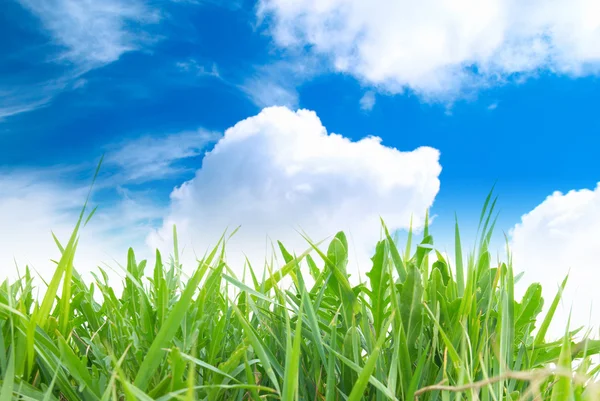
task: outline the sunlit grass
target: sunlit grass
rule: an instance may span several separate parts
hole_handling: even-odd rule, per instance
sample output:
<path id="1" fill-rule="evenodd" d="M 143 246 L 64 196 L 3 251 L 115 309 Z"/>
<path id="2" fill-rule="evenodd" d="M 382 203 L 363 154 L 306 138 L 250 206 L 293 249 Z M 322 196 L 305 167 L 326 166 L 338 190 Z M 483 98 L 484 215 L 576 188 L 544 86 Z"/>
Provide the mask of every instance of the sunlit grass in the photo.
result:
<path id="1" fill-rule="evenodd" d="M 346 273 L 348 246 L 345 234 L 340 232 L 325 248 L 307 241 L 307 252 L 295 257 L 280 243 L 276 244 L 286 264 L 280 268 L 269 265 L 265 276 L 246 265 L 244 277 L 237 277 L 225 261 L 226 236 L 203 258 L 188 279 L 182 279 L 176 246 L 167 263 L 157 251 L 155 265 L 151 270 L 129 250 L 122 294 L 116 294 L 106 272 L 99 267 L 91 284 L 86 284 L 72 266 L 80 229 L 91 218 L 83 212 L 69 241 L 63 245 L 56 239 L 62 255 L 39 300 L 34 297 L 33 278 L 28 268 L 16 283 L 3 282 L 0 291 L 0 400 L 222 400 L 413 400 L 511 400 L 600 401 L 599 369 L 590 358 L 600 353 L 600 340 L 586 338 L 576 343 L 567 326 L 563 340 L 548 343 L 544 340 L 561 295 L 557 294 L 545 316 L 540 316 L 543 304 L 541 285 L 532 283 L 521 300 L 514 299 L 514 277 L 511 262 L 493 265 L 488 247 L 494 224 L 491 218 L 495 203 L 489 195 L 484 205 L 476 249 L 464 257 L 457 223 L 455 235 L 455 261 L 447 261 L 435 248 L 426 222 L 422 238 L 416 241 L 410 233 L 408 243 L 400 249 L 382 223 L 383 232 L 364 283 L 352 287 Z M 292 282 L 284 288 L 282 280 Z"/>

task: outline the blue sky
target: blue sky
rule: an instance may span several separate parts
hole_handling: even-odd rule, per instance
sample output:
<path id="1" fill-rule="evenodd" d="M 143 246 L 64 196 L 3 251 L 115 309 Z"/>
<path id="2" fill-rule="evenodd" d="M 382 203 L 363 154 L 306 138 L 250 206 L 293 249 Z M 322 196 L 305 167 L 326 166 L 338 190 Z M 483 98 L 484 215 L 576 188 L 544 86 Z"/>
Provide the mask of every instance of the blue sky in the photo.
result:
<path id="1" fill-rule="evenodd" d="M 265 0 L 253 1 L 35 0 L 11 0 L 1 3 L 0 34 L 5 39 L 0 50 L 0 180 L 0 216 L 20 229 L 0 228 L 0 253 L 37 267 L 43 275 L 53 251 L 50 229 L 67 236 L 101 154 L 107 155 L 93 200 L 101 206 L 96 221 L 91 225 L 79 263 L 89 271 L 100 261 L 124 260 L 126 246 L 137 245 L 141 253 L 168 243 L 170 224 L 177 223 L 189 245 L 201 253 L 227 226 L 240 224 L 247 229 L 236 246 L 247 245 L 258 256 L 264 249 L 264 233 L 301 247 L 293 227 L 301 226 L 311 235 L 323 237 L 345 227 L 356 232 L 357 260 L 365 260 L 365 245 L 378 237 L 376 217 L 381 214 L 395 229 L 405 229 L 410 212 L 419 220 L 427 206 L 436 217 L 432 226 L 441 246 L 450 246 L 455 211 L 467 237 L 473 236 L 483 200 L 495 182 L 499 201 L 498 245 L 502 242 L 502 230 L 512 235 L 517 270 L 526 270 L 528 281 L 543 280 L 549 297 L 570 267 L 574 281 L 569 300 L 585 303 L 578 321 L 587 320 L 590 301 L 600 302 L 586 278 L 599 271 L 592 255 L 596 245 L 590 238 L 600 231 L 600 166 L 597 155 L 600 144 L 598 110 L 600 103 L 600 12 L 594 2 L 558 0 L 550 7 L 540 0 L 518 5 L 505 1 L 448 4 L 435 0 L 415 4 L 405 1 L 377 0 L 373 6 L 362 0 L 303 1 Z M 358 142 L 369 135 L 382 139 Z M 571 255 L 583 255 L 578 264 Z"/>

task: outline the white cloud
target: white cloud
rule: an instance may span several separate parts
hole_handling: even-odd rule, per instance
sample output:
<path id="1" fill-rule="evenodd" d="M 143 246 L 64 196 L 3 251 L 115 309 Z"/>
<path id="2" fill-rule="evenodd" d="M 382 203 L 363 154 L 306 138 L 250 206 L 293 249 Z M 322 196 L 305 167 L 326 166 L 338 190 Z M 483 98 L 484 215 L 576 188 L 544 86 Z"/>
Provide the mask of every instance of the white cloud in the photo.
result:
<path id="1" fill-rule="evenodd" d="M 218 67 L 217 67 L 216 63 L 212 63 L 210 68 L 200 63 L 194 59 L 190 59 L 186 61 L 177 62 L 176 65 L 179 70 L 186 72 L 190 72 L 198 76 L 209 76 L 217 78 L 221 78 Z"/>
<path id="2" fill-rule="evenodd" d="M 158 224 L 165 213 L 154 189 L 145 192 L 128 190 L 126 185 L 172 178 L 184 169 L 176 164 L 185 159 L 202 156 L 203 148 L 219 138 L 221 134 L 199 129 L 164 135 L 144 136 L 110 145 L 99 177 L 94 187 L 94 193 L 103 192 L 104 198 L 92 197 L 88 212 L 95 206 L 100 206 L 91 221 L 81 232 L 81 238 L 75 261 L 76 269 L 85 275 L 91 271 L 97 271 L 96 267 L 108 265 L 119 270 L 115 260 L 123 265 L 126 261 L 127 249 L 132 246 L 139 256 L 153 261 L 154 251 L 146 246 L 146 238 Z M 0 169 L 0 249 L 0 270 L 12 278 L 16 278 L 15 259 L 22 273 L 26 264 L 34 268 L 47 280 L 54 273 L 54 265 L 49 259 L 59 260 L 59 252 L 52 238 L 52 230 L 64 245 L 72 232 L 88 192 L 91 179 L 80 182 L 83 173 L 94 171 L 95 165 L 85 162 L 77 165 L 58 166 L 39 168 Z M 106 194 L 116 190 L 116 194 L 109 199 Z M 166 257 L 171 253 L 171 249 L 167 249 Z M 108 170 L 111 174 L 104 174 Z"/>
<path id="3" fill-rule="evenodd" d="M 319 72 L 321 67 L 317 59 L 308 55 L 303 55 L 302 62 L 290 61 L 276 61 L 266 65 L 256 67 L 252 75 L 243 82 L 239 87 L 242 91 L 246 93 L 254 104 L 261 108 L 276 106 L 284 106 L 293 109 L 297 108 L 299 103 L 299 95 L 297 89 L 300 85 L 314 77 Z"/>
<path id="4" fill-rule="evenodd" d="M 552 334 L 557 337 L 564 333 L 569 312 L 572 306 L 572 328 L 594 326 L 597 331 L 600 327 L 600 293 L 597 286 L 600 281 L 600 262 L 597 256 L 600 228 L 600 185 L 594 190 L 583 189 L 566 193 L 555 192 L 534 209 L 523 216 L 520 223 L 515 226 L 511 232 L 511 249 L 514 254 L 513 259 L 515 270 L 525 272 L 522 282 L 540 281 L 544 289 L 545 311 L 552 301 L 559 285 L 570 270 L 570 275 L 561 305 L 557 313 L 557 318 L 552 327 Z M 593 307 L 592 319 L 590 323 L 590 307 Z"/>
<path id="5" fill-rule="evenodd" d="M 82 77 L 85 73 L 118 60 L 124 53 L 141 49 L 155 42 L 156 38 L 151 37 L 145 30 L 146 25 L 159 22 L 160 14 L 140 0 L 17 0 L 21 5 L 41 21 L 41 29 L 48 33 L 53 47 L 44 47 L 48 49 L 58 49 L 49 53 L 37 54 L 25 80 L 20 71 L 7 77 L 6 82 L 10 82 L 10 86 L 6 84 L 0 87 L 0 119 L 46 106 L 54 97 L 67 90 L 83 88 L 85 81 Z M 40 44 L 36 43 L 30 48 L 24 50 L 39 52 Z M 43 80 L 35 80 L 37 75 L 44 76 Z"/>
<path id="6" fill-rule="evenodd" d="M 407 227 L 411 213 L 415 214 L 417 227 L 422 224 L 425 210 L 431 205 L 439 189 L 439 151 L 424 146 L 408 153 L 384 146 L 378 137 L 367 137 L 355 143 L 339 134 L 328 134 L 315 113 L 307 110 L 292 111 L 284 107 L 272 107 L 234 125 L 205 157 L 194 178 L 174 190 L 171 195 L 171 205 L 163 226 L 148 238 L 149 246 L 170 250 L 172 224 L 177 223 L 180 244 L 187 246 L 183 260 L 188 264 L 196 259 L 192 250 L 200 257 L 216 242 L 225 229 L 241 228 L 228 244 L 228 257 L 233 268 L 241 272 L 243 251 L 260 269 L 266 253 L 267 235 L 274 241 L 280 240 L 291 249 L 301 253 L 308 245 L 294 229 L 303 230 L 316 242 L 344 229 L 349 236 L 351 257 L 349 272 L 357 272 L 356 261 L 360 262 L 363 273 L 368 269 L 369 258 L 380 233 L 380 215 L 391 229 Z"/>
<path id="7" fill-rule="evenodd" d="M 298 94 L 294 86 L 289 84 L 280 83 L 275 80 L 271 80 L 267 78 L 261 77 L 261 78 L 248 80 L 241 88 L 249 97 L 254 104 L 261 108 L 273 106 L 282 106 L 294 108 L 299 104 Z"/>
<path id="8" fill-rule="evenodd" d="M 32 102 L 22 101 L 19 99 L 14 99 L 14 98 L 7 101 L 5 98 L 0 107 L 0 122 L 7 117 L 21 113 L 25 112 L 30 111 L 43 106 L 47 104 L 50 99 L 43 99 L 36 100 Z"/>
<path id="9" fill-rule="evenodd" d="M 81 68 L 85 69 L 94 68 L 118 60 L 121 55 L 126 52 L 139 49 L 149 38 L 136 32 L 131 25 L 157 22 L 159 18 L 157 12 L 152 10 L 139 0 L 106 0 L 102 1 L 88 0 L 18 0 L 22 5 L 40 18 L 44 27 L 52 36 L 54 41 L 66 49 L 60 57 L 74 63 Z"/>
<path id="10" fill-rule="evenodd" d="M 75 263 L 77 269 L 89 279 L 88 273 L 107 263 L 116 268 L 115 259 L 123 264 L 129 246 L 134 247 L 139 259 L 147 257 L 152 264 L 155 247 L 161 248 L 165 257 L 172 252 L 171 223 L 177 223 L 184 252 L 182 260 L 189 269 L 194 264 L 193 246 L 200 255 L 217 240 L 228 225 L 231 230 L 241 223 L 242 228 L 229 244 L 228 255 L 233 267 L 240 271 L 241 252 L 245 252 L 259 266 L 266 253 L 267 233 L 274 240 L 282 240 L 290 250 L 303 251 L 308 245 L 294 229 L 302 229 L 316 241 L 344 230 L 349 234 L 352 260 L 348 271 L 356 273 L 358 261 L 365 272 L 372 249 L 379 236 L 379 215 L 384 218 L 390 229 L 407 227 L 411 213 L 415 214 L 417 228 L 422 224 L 425 209 L 431 205 L 439 189 L 439 151 L 425 147 L 409 152 L 402 152 L 382 145 L 379 138 L 371 137 L 355 142 L 336 134 L 328 134 L 315 113 L 304 110 L 294 112 L 282 107 L 273 107 L 243 121 L 226 131 L 213 150 L 206 155 L 195 177 L 172 192 L 170 208 L 166 209 L 139 192 L 131 193 L 117 185 L 141 179 L 154 180 L 164 178 L 164 171 L 171 171 L 178 160 L 199 156 L 207 141 L 216 139 L 215 134 L 200 130 L 153 137 L 147 136 L 113 145 L 117 153 L 107 155 L 106 163 L 116 169 L 118 178 L 101 176 L 95 188 L 104 191 L 117 187 L 120 196 L 108 202 L 92 200 L 91 205 L 100 204 L 100 208 L 88 226 L 83 229 Z M 58 166 L 48 169 L 0 170 L 0 222 L 0 265 L 5 273 L 15 278 L 14 257 L 22 270 L 26 264 L 33 266 L 47 280 L 52 274 L 55 266 L 50 260 L 60 256 L 50 234 L 53 230 L 63 243 L 71 233 L 88 190 L 88 183 L 70 184 L 69 177 L 81 177 L 82 169 L 94 170 L 88 163 L 77 166 Z M 156 226 L 162 217 L 164 225 Z"/>
<path id="11" fill-rule="evenodd" d="M 69 87 L 69 83 L 72 77 L 67 76 L 63 76 L 58 78 L 43 81 L 39 81 L 28 79 L 23 80 L 18 76 L 13 84 L 0 86 L 0 122 L 8 117 L 40 108 L 49 104 L 54 96 Z"/>
<path id="12" fill-rule="evenodd" d="M 360 105 L 361 109 L 365 111 L 369 111 L 372 110 L 375 104 L 376 100 L 375 93 L 372 91 L 367 91 L 360 100 Z"/>
<path id="13" fill-rule="evenodd" d="M 338 71 L 351 74 L 366 83 L 397 93 L 409 88 L 427 97 L 453 97 L 467 90 L 503 81 L 513 74 L 534 74 L 540 70 L 577 75 L 599 72 L 600 66 L 600 3 L 596 0 L 534 0 L 525 2 L 513 0 L 426 0 L 422 1 L 362 0 L 260 0 L 257 13 L 260 19 L 268 21 L 276 44 L 287 49 L 293 49 L 310 47 L 313 53 L 323 56 Z"/>
<path id="14" fill-rule="evenodd" d="M 199 129 L 195 131 L 186 131 L 164 135 L 147 135 L 134 139 L 128 139 L 120 143 L 113 144 L 108 147 L 107 164 L 117 166 L 121 171 L 121 176 L 127 181 L 144 182 L 171 177 L 181 172 L 183 167 L 178 167 L 176 163 L 185 159 L 201 156 L 204 149 L 208 144 L 217 140 L 220 135 L 214 132 Z"/>
<path id="15" fill-rule="evenodd" d="M 53 231 L 64 246 L 68 241 L 88 192 L 89 185 L 72 185 L 60 182 L 56 179 L 58 170 L 41 173 L 33 170 L 0 171 L 0 186 L 3 190 L 0 194 L 0 272 L 14 279 L 17 275 L 15 260 L 22 274 L 27 264 L 47 280 L 54 274 L 55 264 L 50 259 L 59 260 L 60 253 L 52 238 Z M 141 252 L 140 257 L 149 255 L 143 241 L 154 220 L 160 216 L 162 211 L 151 203 L 142 199 L 133 199 L 125 194 L 115 202 L 101 204 L 89 224 L 82 229 L 75 261 L 76 269 L 89 280 L 89 271 L 97 272 L 97 266 L 102 266 L 113 277 L 117 277 L 105 264 L 120 271 L 114 260 L 125 266 L 128 246 L 133 246 L 136 251 Z M 88 212 L 98 203 L 92 202 Z"/>

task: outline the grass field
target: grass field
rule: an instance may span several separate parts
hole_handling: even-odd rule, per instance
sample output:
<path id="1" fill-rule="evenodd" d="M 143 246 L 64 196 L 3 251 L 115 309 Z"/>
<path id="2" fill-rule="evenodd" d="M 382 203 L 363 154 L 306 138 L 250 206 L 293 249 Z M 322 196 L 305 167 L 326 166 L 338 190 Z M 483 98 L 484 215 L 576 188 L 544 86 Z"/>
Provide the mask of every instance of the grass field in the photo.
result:
<path id="1" fill-rule="evenodd" d="M 286 263 L 280 268 L 246 268 L 241 278 L 223 261 L 226 237 L 201 259 L 192 275 L 185 278 L 178 261 L 177 240 L 172 257 L 163 260 L 158 251 L 156 264 L 151 268 L 129 251 L 122 294 L 116 294 L 104 271 L 98 267 L 93 284 L 85 284 L 73 266 L 79 230 L 90 218 L 83 211 L 71 238 L 65 244 L 55 240 L 62 254 L 53 277 L 41 290 L 42 296 L 37 301 L 29 268 L 16 283 L 4 282 L 0 289 L 0 357 L 1 385 L 0 400 L 211 400 L 418 400 L 430 401 L 471 400 L 494 401 L 507 400 L 600 401 L 599 369 L 591 359 L 600 353 L 600 339 L 571 340 L 568 326 L 563 341 L 545 343 L 545 336 L 561 294 L 556 294 L 546 315 L 540 317 L 543 303 L 540 284 L 531 284 L 522 299 L 514 299 L 514 276 L 510 261 L 494 266 L 487 248 L 494 225 L 492 217 L 495 202 L 488 196 L 481 215 L 480 236 L 474 249 L 464 254 L 456 225 L 456 261 L 447 261 L 435 249 L 426 224 L 422 238 L 409 237 L 407 245 L 399 247 L 384 227 L 365 282 L 352 288 L 346 273 L 348 243 L 340 231 L 328 245 L 307 244 L 308 251 L 295 257 L 281 243 L 275 244 Z M 292 283 L 284 287 L 282 279 Z"/>

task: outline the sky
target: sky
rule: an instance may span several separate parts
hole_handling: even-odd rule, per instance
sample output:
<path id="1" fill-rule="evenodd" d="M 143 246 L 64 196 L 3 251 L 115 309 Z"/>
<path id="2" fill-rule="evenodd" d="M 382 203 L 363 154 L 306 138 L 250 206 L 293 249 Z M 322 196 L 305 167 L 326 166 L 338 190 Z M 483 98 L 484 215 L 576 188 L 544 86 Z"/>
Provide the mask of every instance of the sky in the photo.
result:
<path id="1" fill-rule="evenodd" d="M 4 276 L 15 277 L 27 264 L 47 279 L 59 254 L 51 233 L 66 242 L 76 222 L 100 157 L 105 156 L 90 202 L 99 209 L 82 233 L 75 265 L 84 274 L 109 265 L 117 276 L 131 245 L 141 257 L 152 259 L 156 248 L 167 254 L 172 251 L 172 226 L 176 225 L 184 266 L 193 265 L 226 231 L 242 227 L 228 243 L 228 260 L 240 275 L 245 255 L 258 266 L 269 253 L 270 241 L 279 240 L 299 253 L 308 247 L 302 232 L 317 242 L 343 230 L 349 235 L 352 277 L 368 272 L 369 258 L 380 233 L 380 218 L 403 238 L 411 220 L 418 233 L 429 208 L 435 245 L 452 259 L 455 214 L 467 246 L 472 247 L 483 202 L 494 185 L 499 216 L 491 249 L 505 262 L 504 233 L 508 238 L 515 270 L 524 273 L 519 288 L 540 281 L 548 306 L 565 274 L 571 275 L 552 333 L 560 336 L 572 309 L 572 325 L 600 327 L 600 265 L 596 256 L 600 231 L 600 119 L 600 3 L 595 0 L 465 0 L 455 1 L 433 0 L 229 0 L 6 0 L 0 6 L 0 124 L 0 265 Z"/>

